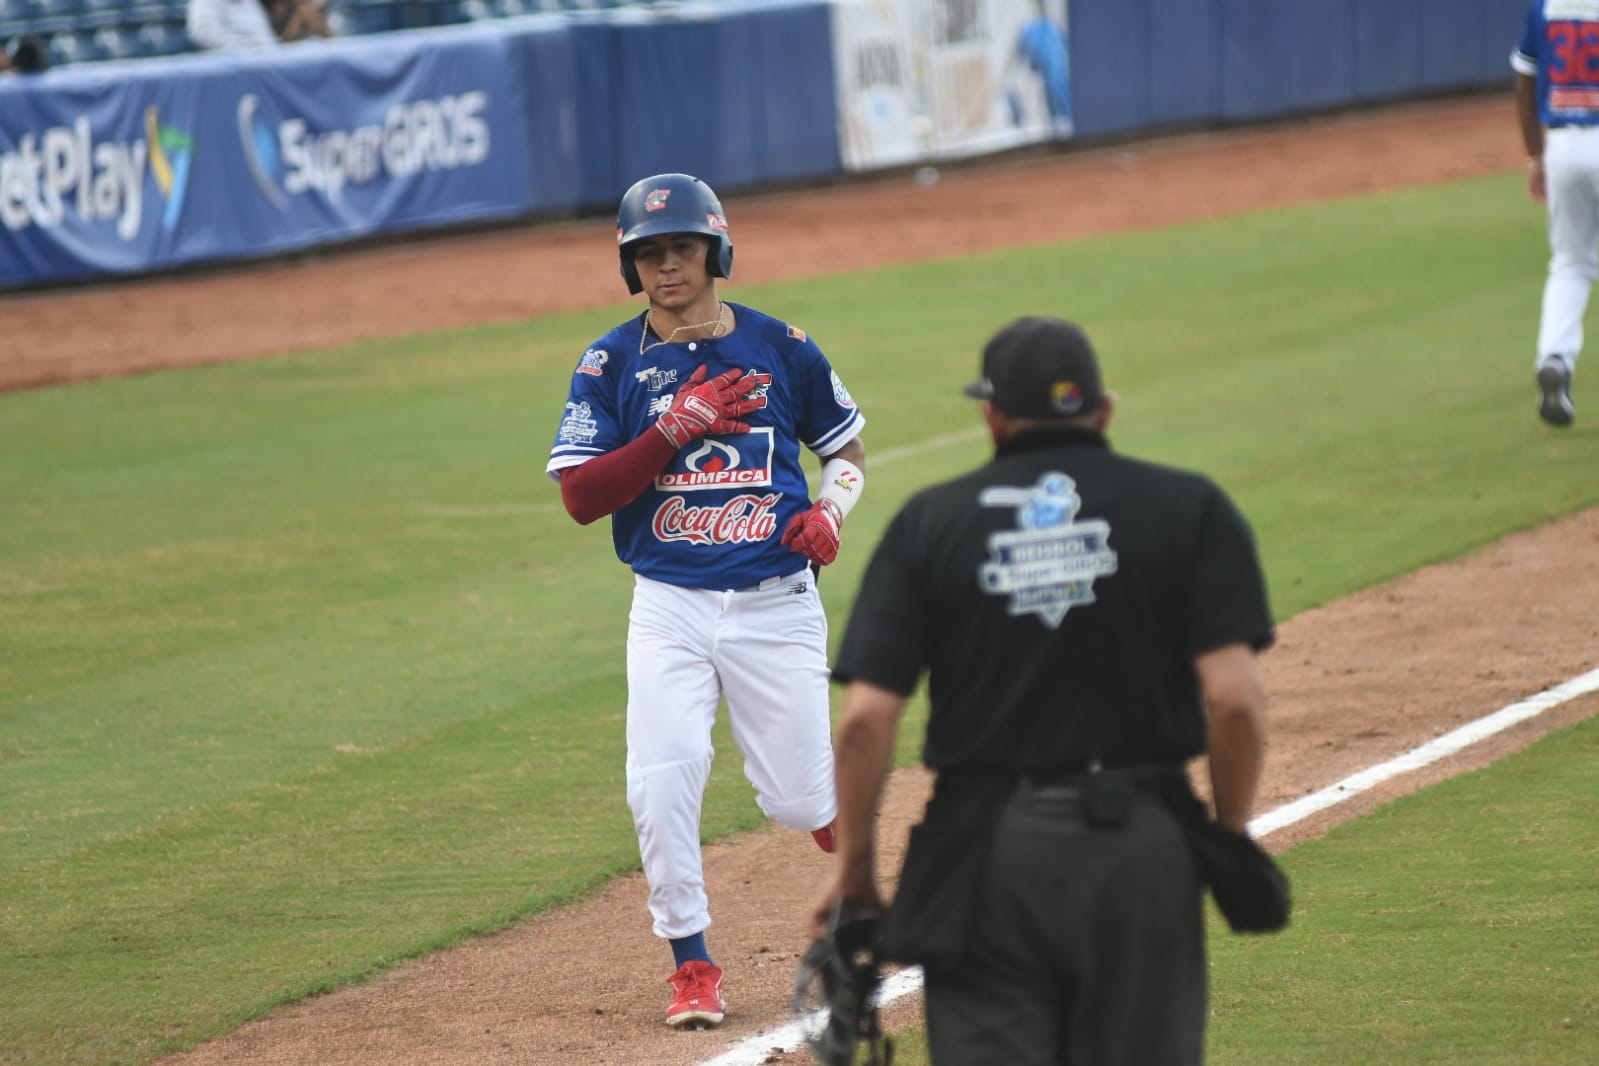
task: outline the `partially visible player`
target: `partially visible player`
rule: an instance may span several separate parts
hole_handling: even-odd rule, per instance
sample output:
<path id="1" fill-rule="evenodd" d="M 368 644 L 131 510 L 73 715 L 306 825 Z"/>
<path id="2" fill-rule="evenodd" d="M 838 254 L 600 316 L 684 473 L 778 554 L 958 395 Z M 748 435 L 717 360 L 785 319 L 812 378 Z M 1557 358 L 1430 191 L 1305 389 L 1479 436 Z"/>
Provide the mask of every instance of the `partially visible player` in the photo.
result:
<path id="1" fill-rule="evenodd" d="M 627 798 L 636 826 L 655 934 L 670 941 L 676 965 L 667 1023 L 676 1027 L 715 1025 L 725 1016 L 721 979 L 703 935 L 710 922 L 700 847 L 700 810 L 713 756 L 711 733 L 719 703 L 726 696 L 733 735 L 763 813 L 786 827 L 810 832 L 824 851 L 833 850 L 834 797 L 826 620 L 816 588 L 816 570 L 836 559 L 840 528 L 864 485 L 863 416 L 821 350 L 802 330 L 717 296 L 716 279 L 730 277 L 734 249 L 721 203 L 706 184 L 686 174 L 661 174 L 635 183 L 620 201 L 617 236 L 621 270 L 630 292 L 648 296 L 648 308 L 593 343 L 579 359 L 547 467 L 571 516 L 584 525 L 610 514 L 616 555 L 636 573 L 627 644 Z M 821 486 L 814 502 L 808 496 L 801 445 L 821 461 Z"/>
<path id="2" fill-rule="evenodd" d="M 1583 320 L 1593 283 L 1599 276 L 1599 0 L 1533 0 L 1518 45 L 1509 58 L 1516 75 L 1517 112 L 1527 157 L 1529 195 L 1547 205 L 1551 255 L 1542 301 L 1536 365 L 1540 417 L 1553 426 L 1570 426 L 1575 419 L 1570 386 L 1583 341 Z"/>

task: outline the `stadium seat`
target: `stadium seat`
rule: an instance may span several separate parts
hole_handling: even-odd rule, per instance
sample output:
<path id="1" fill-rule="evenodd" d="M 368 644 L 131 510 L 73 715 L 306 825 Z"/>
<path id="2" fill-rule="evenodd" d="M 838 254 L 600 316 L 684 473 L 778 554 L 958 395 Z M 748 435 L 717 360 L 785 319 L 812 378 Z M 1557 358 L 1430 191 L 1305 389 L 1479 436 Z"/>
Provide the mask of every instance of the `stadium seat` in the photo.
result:
<path id="1" fill-rule="evenodd" d="M 427 0 L 426 7 L 427 24 L 434 26 L 451 25 L 471 21 L 470 16 L 464 12 L 462 0 Z"/>
<path id="2" fill-rule="evenodd" d="M 70 30 L 54 33 L 50 38 L 48 46 L 52 66 L 61 66 L 79 63 L 91 62 L 102 58 L 100 50 L 89 35 Z"/>
<path id="3" fill-rule="evenodd" d="M 125 0 L 129 5 L 125 8 L 123 25 L 131 29 L 136 33 L 144 26 L 155 23 L 183 25 L 186 20 L 186 10 L 181 6 L 175 11 L 159 0 Z"/>
<path id="4" fill-rule="evenodd" d="M 34 0 L 0 0 L 0 27 L 4 28 L 0 33 L 8 38 L 18 34 L 24 30 L 31 24 L 35 14 Z"/>
<path id="5" fill-rule="evenodd" d="M 111 25 L 98 28 L 92 32 L 91 39 L 103 59 L 124 59 L 137 57 L 144 54 L 136 35 L 117 26 Z"/>
<path id="6" fill-rule="evenodd" d="M 153 21 L 138 27 L 134 34 L 140 54 L 146 56 L 164 56 L 177 54 L 193 50 L 184 30 L 171 23 L 160 21 Z"/>
<path id="7" fill-rule="evenodd" d="M 82 11 L 81 0 L 35 0 L 35 11 L 32 21 L 33 31 L 46 36 L 78 29 L 78 20 Z"/>
<path id="8" fill-rule="evenodd" d="M 128 0 L 83 0 L 81 13 L 77 18 L 77 28 L 84 30 L 93 30 L 101 28 L 121 25 L 127 20 Z"/>
<path id="9" fill-rule="evenodd" d="M 325 14 L 330 30 L 338 37 L 386 32 L 398 28 L 394 5 L 383 0 L 375 2 L 352 2 L 346 0 L 330 4 Z"/>

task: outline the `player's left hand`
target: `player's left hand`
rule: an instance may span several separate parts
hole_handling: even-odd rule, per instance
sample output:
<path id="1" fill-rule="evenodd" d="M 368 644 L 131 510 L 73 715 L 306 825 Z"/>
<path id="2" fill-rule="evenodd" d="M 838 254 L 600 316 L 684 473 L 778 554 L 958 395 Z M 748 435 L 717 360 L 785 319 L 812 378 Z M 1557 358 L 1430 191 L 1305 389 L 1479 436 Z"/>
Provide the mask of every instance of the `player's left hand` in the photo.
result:
<path id="1" fill-rule="evenodd" d="M 824 566 L 833 562 L 838 554 L 843 514 L 838 504 L 823 498 L 789 520 L 782 535 L 781 542 L 793 551 L 801 554 L 814 564 Z"/>

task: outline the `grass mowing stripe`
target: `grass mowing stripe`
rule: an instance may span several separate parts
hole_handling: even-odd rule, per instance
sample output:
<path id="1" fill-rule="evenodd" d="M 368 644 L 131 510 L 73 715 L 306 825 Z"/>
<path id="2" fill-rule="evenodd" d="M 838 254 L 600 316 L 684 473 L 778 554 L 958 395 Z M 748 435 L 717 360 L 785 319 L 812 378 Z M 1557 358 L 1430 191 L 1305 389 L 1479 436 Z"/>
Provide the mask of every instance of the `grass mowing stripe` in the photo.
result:
<path id="1" fill-rule="evenodd" d="M 547 895 L 613 869 L 603 858 L 574 869 L 525 840 L 589 837 L 604 855 L 632 855 L 619 762 L 623 621 L 630 583 L 603 534 L 568 521 L 541 469 L 575 357 L 620 314 L 615 310 L 350 347 L 332 352 L 0 396 L 0 866 L 0 979 L 10 998 L 0 1021 L 0 1058 L 133 1063 L 317 985 L 384 965 L 465 930 L 532 912 Z M 1532 415 L 1531 367 L 1510 355 L 1530 345 L 1542 253 L 1540 224 L 1507 178 L 1309 209 L 729 294 L 795 321 L 824 344 L 868 416 L 868 450 L 894 460 L 850 519 L 845 553 L 820 586 L 831 617 L 842 617 L 876 534 L 907 494 L 985 459 L 972 402 L 959 395 L 987 335 L 1015 314 L 1058 311 L 1088 324 L 1122 404 L 1111 436 L 1124 451 L 1205 469 L 1233 491 L 1257 525 L 1280 617 L 1599 500 L 1591 475 L 1594 426 L 1549 435 Z M 714 837 L 760 820 L 734 760 L 721 759 L 707 800 L 706 835 Z M 142 985 L 119 937 L 143 924 L 139 945 L 169 961 L 156 989 Z M 325 878 L 282 878 L 306 854 L 328 858 Z M 588 794 L 593 803 L 547 807 L 530 796 Z M 237 979 L 217 988 L 216 963 L 233 955 Z M 391 879 L 359 874 L 399 862 Z"/>

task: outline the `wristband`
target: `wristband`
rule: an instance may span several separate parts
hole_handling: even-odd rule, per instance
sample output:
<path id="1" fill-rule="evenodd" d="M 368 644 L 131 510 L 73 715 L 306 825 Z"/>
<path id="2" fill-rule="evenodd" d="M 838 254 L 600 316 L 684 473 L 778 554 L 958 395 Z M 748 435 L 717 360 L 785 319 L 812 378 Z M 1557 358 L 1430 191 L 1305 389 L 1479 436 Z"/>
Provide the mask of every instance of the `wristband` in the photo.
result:
<path id="1" fill-rule="evenodd" d="M 857 502 L 864 483 L 864 471 L 853 463 L 835 457 L 825 462 L 821 474 L 821 485 L 816 500 L 829 500 L 838 507 L 841 518 L 847 515 Z"/>

